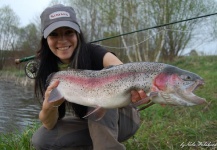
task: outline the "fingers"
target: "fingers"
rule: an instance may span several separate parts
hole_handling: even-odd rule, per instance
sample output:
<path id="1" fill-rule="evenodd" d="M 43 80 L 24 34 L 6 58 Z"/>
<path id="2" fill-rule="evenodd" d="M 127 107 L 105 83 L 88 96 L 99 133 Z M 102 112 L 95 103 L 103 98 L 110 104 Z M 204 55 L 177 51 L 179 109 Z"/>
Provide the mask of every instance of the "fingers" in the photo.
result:
<path id="1" fill-rule="evenodd" d="M 147 94 L 142 90 L 137 91 L 133 90 L 131 92 L 132 97 L 131 95 L 131 100 L 133 104 L 132 105 L 133 107 L 137 107 L 145 104 L 145 106 L 141 108 L 138 109 L 139 111 L 149 107 L 153 105 L 155 103 L 151 102 L 150 98 L 153 96 L 156 96 L 157 93 L 153 93 L 152 96 L 147 96 Z"/>
<path id="2" fill-rule="evenodd" d="M 143 99 L 147 97 L 146 93 L 142 90 L 140 90 L 139 92 L 138 90 L 139 96 L 140 94 L 141 99 Z"/>
<path id="3" fill-rule="evenodd" d="M 134 104 L 138 99 L 140 99 L 139 93 L 137 91 L 133 90 L 131 92 L 131 100 Z"/>
<path id="4" fill-rule="evenodd" d="M 134 103 L 138 101 L 147 97 L 146 93 L 142 90 L 137 91 L 133 90 L 131 92 L 131 101 Z"/>

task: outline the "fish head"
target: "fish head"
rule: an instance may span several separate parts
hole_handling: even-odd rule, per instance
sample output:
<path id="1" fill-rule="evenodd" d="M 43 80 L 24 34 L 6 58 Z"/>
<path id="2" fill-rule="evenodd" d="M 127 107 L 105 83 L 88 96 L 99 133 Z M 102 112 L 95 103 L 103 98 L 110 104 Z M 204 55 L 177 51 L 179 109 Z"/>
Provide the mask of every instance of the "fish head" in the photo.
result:
<path id="1" fill-rule="evenodd" d="M 172 66 L 168 65 L 160 74 L 155 77 L 153 87 L 153 91 L 158 91 L 159 95 L 160 96 L 154 100 L 158 102 L 158 103 L 165 104 L 177 105 L 190 106 L 201 104 L 205 103 L 207 101 L 205 99 L 198 96 L 193 93 L 198 87 L 204 85 L 204 80 L 198 75 L 194 73 Z"/>

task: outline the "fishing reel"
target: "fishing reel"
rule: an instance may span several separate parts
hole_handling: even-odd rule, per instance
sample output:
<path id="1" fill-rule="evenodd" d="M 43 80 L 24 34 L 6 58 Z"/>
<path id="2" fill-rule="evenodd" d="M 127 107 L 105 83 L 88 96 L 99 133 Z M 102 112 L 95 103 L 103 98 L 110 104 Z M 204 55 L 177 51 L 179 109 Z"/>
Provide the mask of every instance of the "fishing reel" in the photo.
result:
<path id="1" fill-rule="evenodd" d="M 35 79 L 36 77 L 39 66 L 38 62 L 36 60 L 32 60 L 28 62 L 25 66 L 25 74 L 31 79 Z"/>

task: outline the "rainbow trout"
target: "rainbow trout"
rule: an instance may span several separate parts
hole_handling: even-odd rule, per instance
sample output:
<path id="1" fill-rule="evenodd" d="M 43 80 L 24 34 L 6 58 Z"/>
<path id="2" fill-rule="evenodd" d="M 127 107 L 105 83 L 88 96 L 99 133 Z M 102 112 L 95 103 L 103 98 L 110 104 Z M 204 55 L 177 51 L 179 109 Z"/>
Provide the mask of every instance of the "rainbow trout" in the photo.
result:
<path id="1" fill-rule="evenodd" d="M 69 102 L 76 103 L 82 105 L 96 108 L 93 112 L 87 115 L 89 115 L 97 111 L 102 112 L 101 118 L 104 115 L 105 109 L 125 107 L 131 103 L 131 90 L 144 90 L 148 96 L 146 99 L 150 99 L 152 102 L 162 104 L 189 106 L 198 105 L 207 101 L 203 98 L 196 96 L 193 92 L 196 88 L 204 84 L 204 80 L 198 75 L 188 71 L 178 68 L 174 66 L 162 63 L 146 62 L 136 62 L 134 63 L 129 63 L 115 66 L 105 69 L 99 71 L 85 70 L 76 70 L 60 71 L 51 75 L 48 79 L 48 84 L 55 80 L 59 80 L 61 82 L 59 84 L 51 93 L 48 101 L 55 101 L 64 98 Z M 140 106 L 142 102 L 138 102 Z"/>

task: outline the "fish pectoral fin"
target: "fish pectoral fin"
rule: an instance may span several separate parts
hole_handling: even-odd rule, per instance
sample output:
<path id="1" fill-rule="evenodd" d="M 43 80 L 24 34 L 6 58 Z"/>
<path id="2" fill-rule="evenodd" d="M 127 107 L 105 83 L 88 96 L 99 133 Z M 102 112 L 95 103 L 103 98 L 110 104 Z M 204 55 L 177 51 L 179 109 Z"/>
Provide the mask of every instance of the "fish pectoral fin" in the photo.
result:
<path id="1" fill-rule="evenodd" d="M 53 102 L 61 99 L 64 97 L 62 95 L 57 88 L 54 88 L 51 92 L 49 98 L 48 97 L 48 102 Z"/>
<path id="2" fill-rule="evenodd" d="M 106 111 L 107 110 L 102 107 L 98 107 L 100 106 L 96 107 L 95 109 L 93 108 L 95 110 L 91 110 L 86 114 L 88 115 L 86 115 L 82 118 L 87 118 L 87 116 L 89 120 L 90 119 L 97 121 L 101 119 L 102 119 L 106 112 Z"/>

